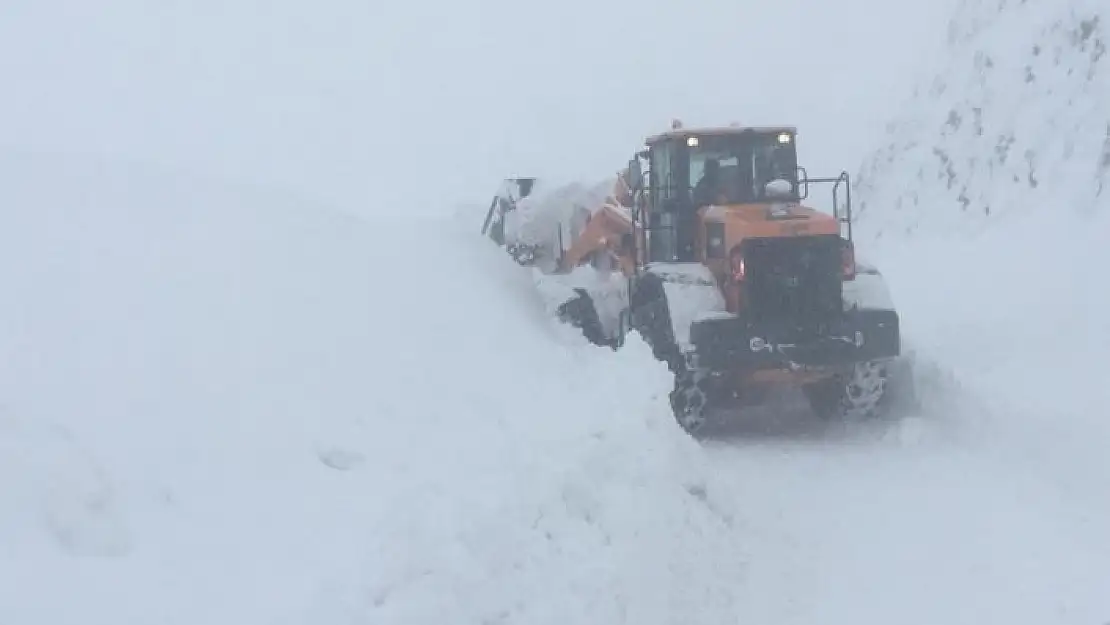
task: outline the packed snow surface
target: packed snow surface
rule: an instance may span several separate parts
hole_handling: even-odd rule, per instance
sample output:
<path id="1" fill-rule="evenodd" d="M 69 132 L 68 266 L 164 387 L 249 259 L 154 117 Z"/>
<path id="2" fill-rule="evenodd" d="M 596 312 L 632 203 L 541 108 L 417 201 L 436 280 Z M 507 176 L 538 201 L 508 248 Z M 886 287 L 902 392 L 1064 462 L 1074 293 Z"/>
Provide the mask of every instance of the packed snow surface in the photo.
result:
<path id="1" fill-rule="evenodd" d="M 475 220 L 456 232 L 453 224 L 400 220 L 366 224 L 259 191 L 111 166 L 9 157 L 0 162 L 0 200 L 6 226 L 0 230 L 0 281 L 8 301 L 0 311 L 0 512 L 0 615 L 4 625 L 156 623 L 516 623 L 717 622 L 717 615 L 737 610 L 743 535 L 704 472 L 705 456 L 674 427 L 665 402 L 667 374 L 639 344 L 617 354 L 594 349 L 548 316 L 527 275 L 474 233 Z"/>

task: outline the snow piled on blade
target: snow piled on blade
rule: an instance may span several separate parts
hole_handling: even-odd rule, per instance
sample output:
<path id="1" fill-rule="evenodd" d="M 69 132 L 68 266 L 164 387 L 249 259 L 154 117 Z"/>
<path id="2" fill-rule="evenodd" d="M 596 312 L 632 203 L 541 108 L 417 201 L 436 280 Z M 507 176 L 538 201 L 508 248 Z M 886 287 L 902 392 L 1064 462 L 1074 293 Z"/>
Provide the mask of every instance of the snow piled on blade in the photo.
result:
<path id="1" fill-rule="evenodd" d="M 573 239 L 573 235 L 578 232 L 591 214 L 602 205 L 612 188 L 612 181 L 600 182 L 589 185 L 574 183 L 559 185 L 546 184 L 542 181 L 537 181 L 534 190 L 529 196 L 517 201 L 517 208 L 506 215 L 505 233 L 507 242 L 516 244 L 542 246 L 546 251 L 545 258 L 553 259 L 558 258 L 560 251 L 569 247 Z"/>
<path id="2" fill-rule="evenodd" d="M 634 339 L 619 353 L 594 347 L 547 315 L 526 271 L 472 230 L 402 218 L 367 224 L 262 191 L 98 163 L 6 156 L 0 160 L 0 282 L 7 297 L 0 314 L 0 584 L 0 622 L 12 625 L 51 623 L 283 624 L 326 623 L 716 624 L 733 609 L 741 582 L 744 534 L 726 510 L 699 448 L 675 427 L 666 400 L 670 374 Z"/>
<path id="3" fill-rule="evenodd" d="M 615 176 L 607 180 L 590 184 L 575 183 L 553 184 L 538 180 L 532 193 L 516 202 L 516 208 L 505 216 L 505 236 L 507 244 L 535 247 L 532 275 L 536 289 L 552 317 L 557 316 L 560 306 L 577 297 L 580 289 L 588 294 L 606 337 L 615 338 L 624 331 L 622 314 L 628 304 L 628 280 L 616 269 L 614 260 L 607 258 L 597 265 L 583 264 L 563 273 L 557 273 L 559 261 L 575 242 L 590 218 L 601 210 L 632 223 L 629 208 L 620 205 L 614 195 L 617 180 Z"/>

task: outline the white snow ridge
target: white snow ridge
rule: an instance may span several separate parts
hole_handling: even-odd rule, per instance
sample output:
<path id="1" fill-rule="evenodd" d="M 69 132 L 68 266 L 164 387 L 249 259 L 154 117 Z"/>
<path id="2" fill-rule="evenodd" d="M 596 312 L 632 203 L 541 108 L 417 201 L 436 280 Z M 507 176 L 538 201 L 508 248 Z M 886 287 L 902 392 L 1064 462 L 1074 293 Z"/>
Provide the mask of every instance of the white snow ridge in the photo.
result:
<path id="1" fill-rule="evenodd" d="M 0 414 L 0 584 L 0 621 L 6 625 L 152 623 L 712 623 L 734 608 L 743 557 L 742 532 L 705 471 L 696 445 L 675 428 L 666 403 L 668 372 L 635 342 L 618 354 L 596 349 L 549 317 L 528 276 L 480 237 L 432 222 L 368 225 L 215 183 L 14 157 L 0 165 L 0 197 L 7 225 L 0 232 L 0 277 L 9 296 L 0 316 L 4 412 Z M 436 249 L 437 256 L 413 256 L 414 249 Z"/>

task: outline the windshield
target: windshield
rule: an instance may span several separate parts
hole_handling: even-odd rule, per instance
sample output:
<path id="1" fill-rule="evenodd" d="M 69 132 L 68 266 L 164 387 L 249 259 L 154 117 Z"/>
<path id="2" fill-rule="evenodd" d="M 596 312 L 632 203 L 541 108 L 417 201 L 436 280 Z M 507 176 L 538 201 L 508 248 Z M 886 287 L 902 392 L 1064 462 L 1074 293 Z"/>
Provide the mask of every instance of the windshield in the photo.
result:
<path id="1" fill-rule="evenodd" d="M 765 188 L 768 183 L 777 179 L 783 179 L 789 182 L 792 190 L 790 196 L 797 198 L 797 173 L 796 154 L 792 138 L 788 135 L 790 141 L 781 142 L 779 134 L 760 134 L 701 137 L 689 147 L 690 159 L 690 180 L 693 187 L 695 204 L 699 206 L 716 203 L 743 203 L 764 201 L 768 199 Z"/>

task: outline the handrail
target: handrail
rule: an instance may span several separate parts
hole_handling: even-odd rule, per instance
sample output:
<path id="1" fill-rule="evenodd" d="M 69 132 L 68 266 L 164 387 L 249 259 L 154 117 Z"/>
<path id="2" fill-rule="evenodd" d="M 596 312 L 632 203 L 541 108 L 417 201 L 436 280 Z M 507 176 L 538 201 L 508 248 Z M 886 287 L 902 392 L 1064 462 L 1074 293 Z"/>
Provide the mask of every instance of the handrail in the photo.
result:
<path id="1" fill-rule="evenodd" d="M 832 178 L 812 178 L 806 177 L 800 183 L 807 186 L 809 183 L 828 184 L 833 184 L 832 194 L 833 198 L 833 214 L 841 224 L 845 225 L 847 229 L 846 236 L 848 240 L 852 240 L 852 221 L 851 188 L 850 177 L 847 171 L 842 171 L 839 176 Z M 839 203 L 839 190 L 842 183 L 844 185 L 845 195 L 844 213 L 841 214 Z"/>

